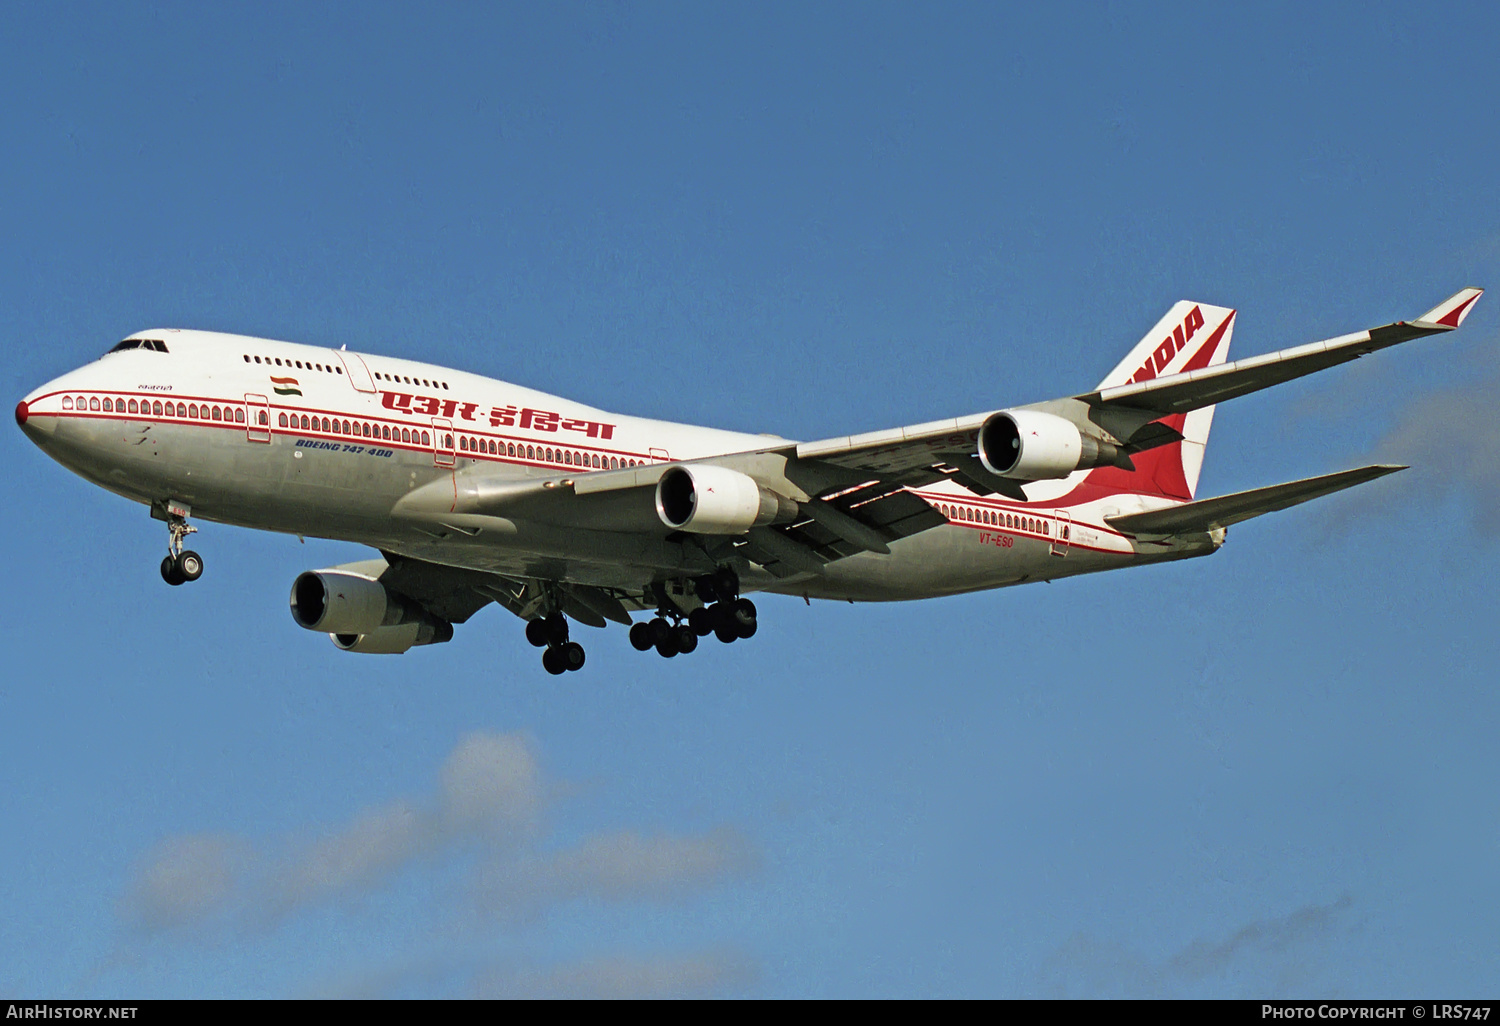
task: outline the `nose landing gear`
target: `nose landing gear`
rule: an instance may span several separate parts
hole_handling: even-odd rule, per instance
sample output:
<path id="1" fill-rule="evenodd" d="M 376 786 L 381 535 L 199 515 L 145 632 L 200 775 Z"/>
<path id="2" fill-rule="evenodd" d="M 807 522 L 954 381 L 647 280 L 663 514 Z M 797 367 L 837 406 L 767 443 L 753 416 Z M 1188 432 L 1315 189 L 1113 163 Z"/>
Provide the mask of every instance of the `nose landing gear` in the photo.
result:
<path id="1" fill-rule="evenodd" d="M 188 507 L 176 503 L 167 503 L 165 517 L 168 524 L 169 536 L 168 554 L 162 561 L 160 570 L 164 581 L 170 585 L 176 586 L 199 579 L 203 572 L 204 566 L 202 557 L 194 551 L 184 549 L 183 543 L 186 536 L 197 532 L 197 528 L 187 523 Z"/>

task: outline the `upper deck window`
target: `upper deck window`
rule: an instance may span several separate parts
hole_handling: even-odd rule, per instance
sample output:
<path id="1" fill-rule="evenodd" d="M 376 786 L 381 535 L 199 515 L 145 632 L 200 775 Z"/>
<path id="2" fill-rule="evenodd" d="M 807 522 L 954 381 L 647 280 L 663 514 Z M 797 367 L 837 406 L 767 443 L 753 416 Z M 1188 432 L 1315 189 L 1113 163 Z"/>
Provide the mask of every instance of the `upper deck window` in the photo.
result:
<path id="1" fill-rule="evenodd" d="M 111 353 L 133 349 L 146 349 L 166 354 L 168 351 L 163 341 L 152 339 L 125 339 L 107 351 Z"/>

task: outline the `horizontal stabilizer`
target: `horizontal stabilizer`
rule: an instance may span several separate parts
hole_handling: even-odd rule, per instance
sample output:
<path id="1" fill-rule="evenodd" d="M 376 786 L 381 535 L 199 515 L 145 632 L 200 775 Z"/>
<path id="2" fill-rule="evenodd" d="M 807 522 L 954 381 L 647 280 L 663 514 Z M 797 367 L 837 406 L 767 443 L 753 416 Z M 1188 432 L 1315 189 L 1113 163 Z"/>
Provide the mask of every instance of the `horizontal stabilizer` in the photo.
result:
<path id="1" fill-rule="evenodd" d="M 1224 527 L 1268 513 L 1281 510 L 1406 469 L 1398 465 L 1375 465 L 1311 478 L 1254 489 L 1148 512 L 1106 518 L 1110 525 L 1123 531 L 1139 534 L 1182 534 L 1204 532 Z"/>

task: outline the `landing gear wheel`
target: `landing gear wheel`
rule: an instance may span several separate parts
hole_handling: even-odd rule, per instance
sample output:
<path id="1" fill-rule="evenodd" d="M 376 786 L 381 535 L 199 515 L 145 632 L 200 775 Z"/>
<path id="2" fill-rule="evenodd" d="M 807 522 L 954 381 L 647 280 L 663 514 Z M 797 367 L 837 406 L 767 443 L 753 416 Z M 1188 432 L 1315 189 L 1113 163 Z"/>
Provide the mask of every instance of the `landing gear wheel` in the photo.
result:
<path id="1" fill-rule="evenodd" d="M 582 646 L 575 642 L 568 642 L 552 651 L 558 652 L 558 657 L 565 670 L 574 671 L 581 669 L 585 661 L 585 652 Z"/>
<path id="2" fill-rule="evenodd" d="M 656 642 L 655 646 L 658 653 L 665 658 L 671 658 L 678 654 L 677 640 L 673 633 L 670 633 L 670 627 L 667 636 Z"/>
<path id="3" fill-rule="evenodd" d="M 742 627 L 755 624 L 757 617 L 757 610 L 752 601 L 747 598 L 739 598 L 730 607 L 733 619 Z"/>
<path id="4" fill-rule="evenodd" d="M 656 644 L 651 629 L 647 621 L 633 623 L 629 632 L 629 639 L 632 646 L 638 651 L 644 652 L 652 648 Z"/>
<path id="5" fill-rule="evenodd" d="M 732 622 L 721 622 L 714 627 L 714 633 L 720 642 L 727 644 L 737 640 L 740 636 L 738 629 Z"/>
<path id="6" fill-rule="evenodd" d="M 673 629 L 673 638 L 678 652 L 685 654 L 693 652 L 698 645 L 699 636 L 689 625 L 679 625 Z"/>
<path id="7" fill-rule="evenodd" d="M 671 625 L 665 618 L 658 616 L 649 621 L 648 626 L 653 643 L 659 645 L 670 638 L 671 632 Z"/>
<path id="8" fill-rule="evenodd" d="M 754 636 L 758 629 L 758 625 L 757 621 L 753 620 L 747 625 L 743 624 L 738 627 L 738 637 L 743 640 L 748 639 Z"/>
<path id="9" fill-rule="evenodd" d="M 561 612 L 554 612 L 543 620 L 549 643 L 556 647 L 567 642 L 569 633 L 567 619 Z"/>
<path id="10" fill-rule="evenodd" d="M 705 637 L 713 632 L 714 622 L 713 613 L 709 607 L 703 606 L 690 611 L 687 622 L 689 626 L 698 637 Z"/>
<path id="11" fill-rule="evenodd" d="M 162 561 L 160 569 L 163 580 L 169 585 L 176 586 L 183 584 L 186 579 L 182 576 L 174 556 L 168 555 Z"/>
<path id="12" fill-rule="evenodd" d="M 560 675 L 568 670 L 559 649 L 549 647 L 544 652 L 542 658 L 543 667 L 549 674 Z"/>
<path id="13" fill-rule="evenodd" d="M 202 576 L 204 566 L 202 558 L 195 552 L 191 550 L 184 550 L 176 557 L 176 561 L 179 575 L 184 581 L 189 582 L 195 581 Z"/>
<path id="14" fill-rule="evenodd" d="M 535 647 L 543 647 L 549 644 L 549 635 L 547 623 L 544 619 L 538 618 L 527 622 L 525 629 L 525 635 L 528 642 Z"/>

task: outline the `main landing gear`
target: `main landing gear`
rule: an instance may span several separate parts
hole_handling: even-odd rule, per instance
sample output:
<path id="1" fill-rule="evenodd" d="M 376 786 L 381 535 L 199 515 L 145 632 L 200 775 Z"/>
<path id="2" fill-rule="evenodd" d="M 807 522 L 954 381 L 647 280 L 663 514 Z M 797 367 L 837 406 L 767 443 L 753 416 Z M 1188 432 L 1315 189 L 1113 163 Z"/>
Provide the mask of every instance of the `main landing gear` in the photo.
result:
<path id="1" fill-rule="evenodd" d="M 723 566 L 714 574 L 694 581 L 695 592 L 704 605 L 694 609 L 685 617 L 674 607 L 663 601 L 655 618 L 633 624 L 629 633 L 630 642 L 635 649 L 643 652 L 653 648 L 664 658 L 695 651 L 699 638 L 714 634 L 723 644 L 752 637 L 758 629 L 756 606 L 749 599 L 738 597 L 739 581 L 732 569 Z"/>
<path id="2" fill-rule="evenodd" d="M 561 612 L 554 612 L 549 615 L 529 620 L 525 630 L 527 640 L 535 647 L 545 647 L 542 658 L 543 667 L 551 674 L 556 675 L 580 669 L 584 664 L 586 656 L 583 647 L 576 642 L 568 640 L 568 622 Z"/>
<path id="3" fill-rule="evenodd" d="M 204 568 L 202 557 L 194 551 L 183 549 L 183 541 L 188 534 L 196 533 L 197 528 L 188 524 L 185 517 L 169 510 L 167 516 L 169 535 L 168 554 L 161 563 L 161 575 L 166 583 L 175 586 L 200 579 Z"/>

